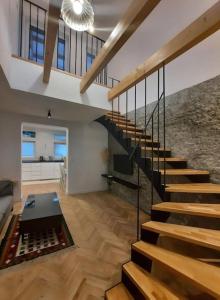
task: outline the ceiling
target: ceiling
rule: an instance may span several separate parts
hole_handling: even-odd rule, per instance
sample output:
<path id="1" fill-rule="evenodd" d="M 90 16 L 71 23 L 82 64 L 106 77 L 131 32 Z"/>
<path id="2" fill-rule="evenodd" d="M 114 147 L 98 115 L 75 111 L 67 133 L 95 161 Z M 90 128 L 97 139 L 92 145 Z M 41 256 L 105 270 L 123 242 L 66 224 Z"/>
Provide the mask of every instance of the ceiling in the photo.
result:
<path id="1" fill-rule="evenodd" d="M 14 113 L 39 117 L 47 118 L 47 114 L 49 109 L 51 110 L 52 118 L 53 119 L 65 121 L 89 123 L 89 122 L 93 121 L 104 114 L 105 110 L 89 106 L 56 99 L 36 94 L 29 93 L 11 89 L 5 76 L 3 71 L 0 66 L 0 99 L 2 99 L 0 102 L 0 111 L 4 111 Z"/>
<path id="2" fill-rule="evenodd" d="M 123 15 L 126 11 L 132 0 L 113 0 L 109 1 L 103 0 L 92 0 L 93 4 L 95 16 L 95 20 L 94 24 L 95 30 L 94 34 L 103 39 L 106 40 Z"/>

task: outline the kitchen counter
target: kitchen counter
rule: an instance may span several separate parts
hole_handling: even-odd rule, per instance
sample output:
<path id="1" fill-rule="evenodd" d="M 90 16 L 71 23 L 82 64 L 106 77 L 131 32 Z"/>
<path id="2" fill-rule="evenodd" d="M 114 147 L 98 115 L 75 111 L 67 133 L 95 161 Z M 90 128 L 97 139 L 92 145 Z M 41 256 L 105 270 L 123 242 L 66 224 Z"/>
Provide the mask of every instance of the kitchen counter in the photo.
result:
<path id="1" fill-rule="evenodd" d="M 46 161 L 32 160 L 24 160 L 22 164 L 22 179 L 23 181 L 28 180 L 26 181 L 39 180 L 56 179 L 60 179 L 61 175 L 61 165 L 65 165 L 64 164 L 63 160 L 50 160 Z"/>
<path id="2" fill-rule="evenodd" d="M 22 160 L 22 163 L 62 163 L 65 161 L 63 160 L 42 160 L 44 161 L 36 160 Z"/>

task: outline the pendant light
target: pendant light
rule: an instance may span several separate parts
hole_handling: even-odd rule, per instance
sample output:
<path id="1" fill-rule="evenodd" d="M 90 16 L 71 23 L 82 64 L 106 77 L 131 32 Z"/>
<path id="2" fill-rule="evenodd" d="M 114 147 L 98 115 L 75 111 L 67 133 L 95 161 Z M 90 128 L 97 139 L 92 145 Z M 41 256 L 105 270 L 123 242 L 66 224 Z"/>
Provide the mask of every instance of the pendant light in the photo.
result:
<path id="1" fill-rule="evenodd" d="M 93 25 L 94 21 L 94 13 L 93 8 L 89 0 L 63 0 L 62 6 L 61 9 L 61 14 L 64 21 L 67 25 L 69 27 L 77 31 L 85 31 L 87 30 Z"/>

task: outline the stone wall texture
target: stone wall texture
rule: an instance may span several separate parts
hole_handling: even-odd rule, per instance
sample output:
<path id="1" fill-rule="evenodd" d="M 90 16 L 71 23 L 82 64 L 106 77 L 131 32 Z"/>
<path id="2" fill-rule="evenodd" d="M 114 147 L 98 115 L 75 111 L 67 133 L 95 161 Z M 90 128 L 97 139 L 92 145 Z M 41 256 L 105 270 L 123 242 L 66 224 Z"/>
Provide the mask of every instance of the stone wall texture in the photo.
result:
<path id="1" fill-rule="evenodd" d="M 204 169 L 210 170 L 212 182 L 220 182 L 220 75 L 214 78 L 179 92 L 167 97 L 165 101 L 166 105 L 166 145 L 172 149 L 173 155 L 182 156 L 187 158 L 189 167 Z M 137 116 L 138 124 L 143 128 L 144 122 L 144 108 L 137 109 Z M 151 103 L 147 108 L 147 120 L 155 104 L 155 103 Z M 162 113 L 160 118 L 161 122 L 163 118 Z M 131 111 L 130 116 L 132 117 L 133 113 Z"/>
<path id="2" fill-rule="evenodd" d="M 166 147 L 172 149 L 172 156 L 185 157 L 188 162 L 188 167 L 209 170 L 211 182 L 220 183 L 220 76 L 216 77 L 192 87 L 183 90 L 170 96 L 166 97 L 165 101 L 166 111 Z M 137 181 L 137 172 L 136 168 L 133 176 L 125 176 L 121 174 L 116 174 L 113 169 L 112 164 L 112 155 L 118 153 L 124 153 L 124 151 L 113 138 L 110 137 L 109 141 L 110 163 L 110 167 L 109 171 L 115 175 L 133 182 Z M 141 173 L 141 183 L 142 187 L 141 196 L 141 206 L 145 211 L 149 211 L 151 198 L 150 195 L 150 184 L 145 175 Z M 219 196 L 214 197 L 192 195 L 184 194 L 178 195 L 176 194 L 170 198 L 174 201 L 213 202 L 219 202 Z M 113 187 L 113 191 L 128 201 L 136 203 L 134 192 L 116 183 Z M 143 107 L 136 111 L 138 125 L 143 128 L 145 121 L 145 108 Z M 163 130 L 163 109 L 162 111 L 163 102 L 161 101 L 159 114 L 160 126 L 160 142 L 163 147 L 163 139 L 161 138 Z M 146 120 L 148 120 L 157 102 L 147 105 L 146 112 Z M 154 121 L 154 138 L 157 139 L 157 112 Z M 197 224 L 196 218 L 190 221 L 186 217 L 181 221 L 184 223 L 194 222 L 193 225 Z M 129 118 L 134 120 L 134 112 L 129 112 Z M 189 182 L 188 178 L 182 178 L 180 182 Z M 177 182 L 175 178 L 169 178 L 170 182 Z M 148 127 L 148 132 L 151 133 L 151 123 Z M 155 203 L 159 200 L 155 193 Z"/>

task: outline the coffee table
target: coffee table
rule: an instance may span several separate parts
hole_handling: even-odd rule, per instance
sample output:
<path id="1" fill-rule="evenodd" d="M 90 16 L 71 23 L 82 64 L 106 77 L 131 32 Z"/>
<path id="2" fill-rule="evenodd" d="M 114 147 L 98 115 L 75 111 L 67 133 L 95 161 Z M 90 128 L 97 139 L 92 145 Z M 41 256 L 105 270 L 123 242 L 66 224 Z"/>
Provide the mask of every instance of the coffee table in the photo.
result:
<path id="1" fill-rule="evenodd" d="M 21 233 L 23 238 L 25 233 L 36 233 L 43 232 L 50 229 L 54 228 L 59 230 L 61 226 L 61 223 L 63 219 L 63 215 L 60 206 L 59 199 L 56 192 L 52 193 L 42 194 L 29 195 L 26 201 L 24 209 L 21 216 L 20 225 L 20 235 Z M 33 204 L 29 206 L 26 205 L 32 201 L 34 200 Z"/>

